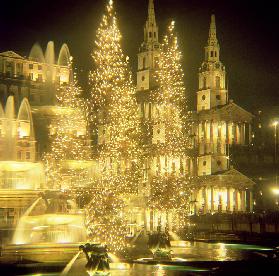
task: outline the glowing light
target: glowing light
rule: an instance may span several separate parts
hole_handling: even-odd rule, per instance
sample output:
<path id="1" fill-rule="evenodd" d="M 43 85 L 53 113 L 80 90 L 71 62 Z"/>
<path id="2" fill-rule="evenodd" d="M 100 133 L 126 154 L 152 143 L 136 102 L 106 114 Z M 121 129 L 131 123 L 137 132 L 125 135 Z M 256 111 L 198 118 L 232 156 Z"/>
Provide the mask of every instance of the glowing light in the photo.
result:
<path id="1" fill-rule="evenodd" d="M 274 195 L 279 195 L 279 188 L 273 188 L 272 191 Z"/>
<path id="2" fill-rule="evenodd" d="M 109 1 L 96 35 L 95 47 L 92 56 L 95 65 L 94 70 L 90 73 L 91 97 L 92 114 L 91 119 L 91 124 L 95 130 L 94 135 L 98 141 L 96 148 L 97 157 L 100 169 L 100 178 L 95 181 L 96 190 L 92 195 L 92 200 L 88 205 L 86 209 L 86 221 L 90 237 L 93 241 L 107 244 L 110 251 L 116 252 L 122 249 L 126 246 L 126 237 L 128 233 L 127 221 L 124 210 L 125 205 L 123 199 L 126 194 L 136 194 L 138 191 L 139 181 L 141 177 L 140 163 L 141 161 L 139 144 L 140 130 L 140 121 L 138 117 L 138 108 L 136 100 L 134 96 L 135 90 L 132 79 L 132 75 L 129 69 L 128 60 L 123 53 L 120 43 L 121 37 L 113 6 L 113 2 Z"/>
<path id="3" fill-rule="evenodd" d="M 81 90 L 77 83 L 75 76 L 73 80 L 65 85 L 61 85 L 56 92 L 57 106 L 48 111 L 54 113 L 53 119 L 50 128 L 49 136 L 51 141 L 50 152 L 45 152 L 43 158 L 44 162 L 48 188 L 71 188 L 82 185 L 83 186 L 91 182 L 87 163 L 91 158 L 91 152 L 87 121 L 88 115 L 88 106 L 85 100 L 81 99 Z M 71 60 L 68 66 L 68 71 L 72 70 Z M 70 163 L 73 166 L 68 166 Z"/>

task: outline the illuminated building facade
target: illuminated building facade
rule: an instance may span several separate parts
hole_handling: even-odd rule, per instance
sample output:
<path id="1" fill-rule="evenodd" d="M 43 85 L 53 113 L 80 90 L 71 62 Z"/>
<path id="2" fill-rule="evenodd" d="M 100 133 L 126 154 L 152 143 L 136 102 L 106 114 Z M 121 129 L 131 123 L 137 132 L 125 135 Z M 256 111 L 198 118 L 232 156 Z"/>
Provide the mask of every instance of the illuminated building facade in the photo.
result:
<path id="1" fill-rule="evenodd" d="M 49 42 L 46 49 L 45 54 L 44 55 L 41 47 L 37 44 L 34 45 L 31 50 L 28 58 L 20 56 L 20 55 L 12 51 L 8 51 L 0 53 L 0 95 L 3 102 L 4 103 L 9 95 L 14 95 L 17 108 L 21 100 L 25 97 L 29 100 L 31 106 L 51 105 L 55 103 L 55 90 L 60 84 L 69 82 L 69 78 L 68 57 L 70 56 L 68 48 L 66 44 L 62 45 L 57 62 L 55 59 L 54 46 L 54 42 Z"/>
<path id="2" fill-rule="evenodd" d="M 0 189 L 21 189 L 34 190 L 43 187 L 44 181 L 44 175 L 42 165 L 36 162 L 36 143 L 34 133 L 32 115 L 30 106 L 26 97 L 22 101 L 17 116 L 13 96 L 9 96 L 4 110 L 0 104 Z"/>
<path id="3" fill-rule="evenodd" d="M 3 105 L 10 95 L 14 96 L 15 107 L 18 108 L 21 101 L 25 98 L 27 98 L 31 106 L 38 143 L 37 148 L 40 156 L 43 151 L 47 150 L 48 140 L 48 127 L 50 123 L 52 106 L 54 106 L 56 102 L 56 98 L 55 93 L 57 89 L 61 84 L 65 84 L 69 82 L 71 77 L 71 72 L 69 69 L 68 64 L 70 56 L 69 50 L 66 44 L 63 44 L 61 48 L 57 59 L 55 59 L 54 44 L 51 40 L 47 45 L 45 52 L 45 54 L 39 44 L 34 44 L 28 57 L 24 57 L 12 51 L 8 51 L 0 53 L 0 97 Z"/>
<path id="4" fill-rule="evenodd" d="M 36 142 L 34 132 L 31 110 L 28 100 L 25 97 L 21 102 L 18 110 L 15 108 L 14 97 L 9 95 L 4 109 L 0 103 L 0 238 L 0 243 L 5 243 L 8 239 L 19 219 L 26 209 L 38 196 L 39 190 L 45 187 L 45 177 L 43 165 L 36 161 Z"/>
<path id="5" fill-rule="evenodd" d="M 205 59 L 199 70 L 199 82 L 197 96 L 196 131 L 195 129 L 196 143 L 198 147 L 197 170 L 198 182 L 196 188 L 199 187 L 193 196 L 193 203 L 192 213 L 198 213 L 203 214 L 205 213 L 241 211 L 240 212 L 252 211 L 252 194 L 251 189 L 254 183 L 248 178 L 231 167 L 230 162 L 230 148 L 235 145 L 240 146 L 246 146 L 250 145 L 252 141 L 251 124 L 253 119 L 253 115 L 237 105 L 228 97 L 228 90 L 226 84 L 226 74 L 225 67 L 220 60 L 220 47 L 217 38 L 216 31 L 215 16 L 212 14 L 211 19 L 208 42 L 205 48 Z"/>
<path id="6" fill-rule="evenodd" d="M 194 191 L 191 196 L 190 214 L 202 214 L 218 212 L 248 212 L 253 210 L 253 201 L 251 189 L 254 184 L 250 179 L 232 167 L 230 157 L 230 148 L 234 145 L 241 147 L 249 146 L 252 141 L 251 127 L 253 115 L 242 108 L 229 99 L 226 83 L 226 74 L 225 67 L 220 60 L 220 48 L 217 38 L 216 31 L 215 16 L 212 14 L 208 42 L 205 48 L 205 59 L 199 70 L 199 89 L 197 93 L 197 111 L 192 112 L 193 128 L 193 145 L 197 148 L 195 157 L 184 160 L 166 160 L 165 156 L 154 153 L 154 148 L 165 141 L 164 132 L 164 125 L 159 121 L 160 106 L 152 100 L 152 94 L 156 89 L 155 71 L 158 69 L 160 45 L 158 41 L 158 28 L 156 24 L 153 1 L 149 1 L 148 18 L 144 30 L 144 41 L 141 46 L 138 56 L 137 87 L 137 97 L 141 119 L 150 125 L 145 133 L 145 142 L 144 185 L 143 191 L 148 195 L 149 185 L 152 176 L 171 171 L 179 172 L 181 165 L 194 179 L 192 185 Z M 156 229 L 158 222 L 157 214 L 147 214 L 146 221 L 147 229 Z"/>

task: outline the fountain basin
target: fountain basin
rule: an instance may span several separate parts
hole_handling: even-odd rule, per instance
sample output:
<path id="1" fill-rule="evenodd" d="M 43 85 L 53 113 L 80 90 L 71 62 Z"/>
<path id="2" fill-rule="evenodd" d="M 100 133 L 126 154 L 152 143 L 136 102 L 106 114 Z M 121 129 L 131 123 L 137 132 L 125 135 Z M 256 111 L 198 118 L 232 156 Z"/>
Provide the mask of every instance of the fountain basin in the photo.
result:
<path id="1" fill-rule="evenodd" d="M 54 244 L 52 243 L 39 243 L 37 244 L 32 244 L 10 245 L 6 246 L 3 250 L 2 254 L 2 258 L 10 262 L 15 262 L 15 263 L 24 261 L 28 261 L 44 263 L 65 263 L 69 262 L 72 258 L 79 250 L 79 246 L 83 244 L 83 243 Z"/>

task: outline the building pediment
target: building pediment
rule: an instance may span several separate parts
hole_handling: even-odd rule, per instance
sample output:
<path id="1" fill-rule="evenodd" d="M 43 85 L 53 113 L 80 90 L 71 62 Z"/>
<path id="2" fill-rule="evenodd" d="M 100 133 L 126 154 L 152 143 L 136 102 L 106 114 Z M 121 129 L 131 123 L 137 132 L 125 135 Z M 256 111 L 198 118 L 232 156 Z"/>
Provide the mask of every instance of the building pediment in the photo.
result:
<path id="1" fill-rule="evenodd" d="M 202 176 L 195 180 L 195 185 L 202 187 L 203 186 L 221 187 L 225 187 L 228 188 L 228 187 L 240 189 L 251 189 L 251 187 L 255 185 L 255 182 L 240 172 L 234 169 L 231 169 L 226 171 L 206 176 Z"/>
<path id="2" fill-rule="evenodd" d="M 231 102 L 227 104 L 226 105 L 209 110 L 203 110 L 198 113 L 198 119 L 201 121 L 210 120 L 217 121 L 238 122 L 244 122 L 251 123 L 252 120 L 254 116 L 249 112 L 244 109 L 233 102 Z"/>
<path id="3" fill-rule="evenodd" d="M 13 58 L 19 59 L 23 59 L 25 58 L 21 56 L 13 51 L 4 51 L 6 52 L 1 52 L 0 55 L 1 56 Z"/>

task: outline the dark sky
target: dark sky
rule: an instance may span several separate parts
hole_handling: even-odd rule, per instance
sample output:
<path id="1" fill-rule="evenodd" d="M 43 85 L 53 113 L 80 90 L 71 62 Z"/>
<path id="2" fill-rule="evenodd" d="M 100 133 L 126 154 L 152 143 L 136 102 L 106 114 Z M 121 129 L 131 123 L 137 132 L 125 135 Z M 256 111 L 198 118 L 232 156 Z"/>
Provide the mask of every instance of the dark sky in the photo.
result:
<path id="1" fill-rule="evenodd" d="M 176 20 L 179 39 L 184 58 L 183 63 L 188 94 L 193 98 L 197 88 L 197 75 L 198 69 L 203 59 L 203 48 L 207 40 L 210 16 L 213 11 L 216 15 L 217 27 L 217 34 L 221 48 L 221 60 L 225 65 L 228 73 L 230 97 L 242 106 L 251 110 L 256 106 L 270 104 L 279 105 L 279 92 L 278 88 L 279 68 L 279 53 L 278 49 L 279 35 L 279 20 L 275 1 L 261 1 L 237 0 L 231 1 L 223 0 L 217 1 L 187 0 L 155 0 L 156 17 L 161 37 L 171 19 Z M 79 70 L 83 69 L 84 73 L 79 76 L 84 80 L 86 76 L 86 71 L 92 67 L 90 53 L 94 45 L 95 33 L 104 10 L 105 0 L 73 0 L 21 1 L 5 1 L 5 5 L 1 2 L 0 30 L 0 51 L 11 50 L 27 56 L 34 42 L 39 42 L 44 49 L 49 39 L 55 42 L 57 55 L 60 46 L 64 41 L 68 44 L 76 66 Z M 147 14 L 147 0 L 114 0 L 121 31 L 123 35 L 123 47 L 126 54 L 130 56 L 132 67 L 136 69 L 136 55 L 143 38 L 143 27 Z"/>

